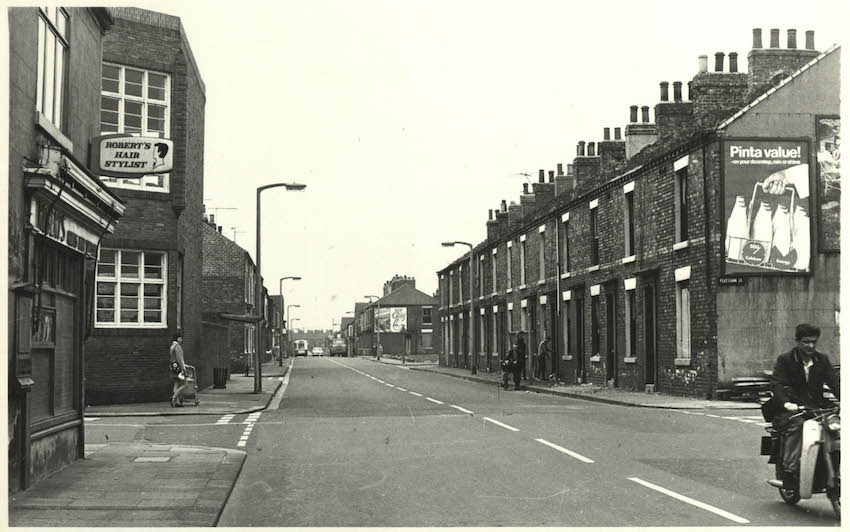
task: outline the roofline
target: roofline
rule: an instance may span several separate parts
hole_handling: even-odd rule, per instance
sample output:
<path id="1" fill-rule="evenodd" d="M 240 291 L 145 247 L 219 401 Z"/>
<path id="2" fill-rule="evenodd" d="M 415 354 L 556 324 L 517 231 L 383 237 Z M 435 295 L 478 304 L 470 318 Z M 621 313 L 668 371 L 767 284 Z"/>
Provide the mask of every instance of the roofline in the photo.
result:
<path id="1" fill-rule="evenodd" d="M 773 87 L 748 104 L 716 127 L 718 131 L 727 127 L 732 123 L 764 100 L 807 70 L 840 47 L 837 43 L 804 65 L 789 76 L 785 78 L 777 85 Z"/>

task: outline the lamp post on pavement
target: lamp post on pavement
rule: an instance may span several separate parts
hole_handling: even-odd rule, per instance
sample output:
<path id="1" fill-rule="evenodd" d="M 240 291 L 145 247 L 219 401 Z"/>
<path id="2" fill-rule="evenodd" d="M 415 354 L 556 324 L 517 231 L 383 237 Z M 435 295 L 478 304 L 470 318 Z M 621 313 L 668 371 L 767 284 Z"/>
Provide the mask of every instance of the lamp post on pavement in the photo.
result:
<path id="1" fill-rule="evenodd" d="M 469 266 L 470 282 L 469 294 L 470 300 L 470 344 L 470 348 L 472 360 L 471 369 L 471 375 L 477 374 L 477 353 L 475 353 L 475 340 L 476 336 L 475 323 L 475 302 L 473 290 L 474 285 L 473 282 L 474 269 L 473 252 L 473 245 L 469 243 L 461 241 L 454 241 L 452 242 L 443 242 L 441 246 L 448 247 L 452 247 L 456 245 L 463 245 L 469 247 L 469 256 L 470 262 Z"/>
<path id="2" fill-rule="evenodd" d="M 380 302 L 379 304 L 380 297 L 375 295 L 366 295 L 363 297 L 370 298 L 375 298 L 377 305 L 377 312 L 373 311 L 374 320 L 374 327 L 377 335 L 376 342 L 376 358 L 379 359 L 382 353 L 382 349 L 380 341 L 380 327 L 378 323 L 378 314 L 380 311 Z M 370 302 L 371 305 L 371 299 Z"/>
<path id="3" fill-rule="evenodd" d="M 291 304 L 286 307 L 287 323 L 287 331 L 291 330 L 292 329 L 290 317 L 290 311 L 289 309 L 293 307 L 300 308 L 300 305 L 295 304 Z M 294 334 L 290 338 L 288 334 L 288 340 L 292 342 L 294 342 Z M 294 318 L 295 321 L 299 318 Z"/>
<path id="4" fill-rule="evenodd" d="M 261 368 L 261 355 L 264 351 L 262 343 L 263 336 L 261 330 L 261 324 L 264 312 L 262 297 L 261 250 L 261 194 L 265 189 L 280 187 L 285 187 L 287 191 L 294 190 L 296 191 L 305 189 L 307 185 L 296 183 L 273 183 L 256 188 L 256 261 L 255 296 L 255 306 L 258 320 L 255 327 L 255 352 L 254 359 L 255 363 L 254 382 L 254 393 L 262 393 Z"/>
<path id="5" fill-rule="evenodd" d="M 280 278 L 279 283 L 279 292 L 281 299 L 281 313 L 286 309 L 285 305 L 284 296 L 282 288 L 282 284 L 284 280 L 301 280 L 301 276 L 289 276 Z M 279 366 L 282 366 L 283 354 L 282 351 L 279 355 Z M 279 349 L 283 349 L 283 342 L 281 337 Z M 287 332 L 288 330 L 288 324 L 287 322 Z"/>

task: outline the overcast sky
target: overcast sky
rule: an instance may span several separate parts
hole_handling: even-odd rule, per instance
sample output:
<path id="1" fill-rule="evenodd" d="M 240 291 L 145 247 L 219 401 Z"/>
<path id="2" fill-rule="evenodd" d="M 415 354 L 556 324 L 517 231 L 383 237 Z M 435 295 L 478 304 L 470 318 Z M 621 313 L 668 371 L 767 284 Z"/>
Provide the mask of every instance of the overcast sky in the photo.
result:
<path id="1" fill-rule="evenodd" d="M 295 327 L 328 328 L 367 294 L 381 295 L 384 282 L 396 274 L 414 276 L 419 289 L 432 295 L 437 287 L 436 271 L 462 254 L 464 248 L 441 248 L 441 240 L 465 240 L 476 244 L 485 238 L 487 211 L 498 207 L 500 200 L 517 201 L 527 172 L 535 182 L 538 170 L 572 162 L 578 140 L 599 141 L 604 127 L 625 127 L 631 104 L 655 106 L 659 99 L 659 81 L 688 81 L 696 74 L 699 55 L 707 54 L 712 69 L 714 52 L 739 52 L 739 70 L 745 71 L 754 27 L 762 27 L 767 47 L 770 28 L 781 28 L 781 46 L 785 48 L 786 28 L 798 29 L 797 46 L 804 47 L 806 30 L 815 30 L 815 47 L 822 52 L 839 40 L 848 15 L 841 1 L 764 1 L 660 2 L 327 1 L 143 2 L 138 5 L 181 17 L 206 86 L 205 203 L 225 233 L 255 257 L 255 188 L 278 181 L 307 183 L 304 193 L 272 189 L 262 194 L 262 273 L 271 294 L 278 294 L 280 276 L 301 275 L 302 282 L 284 281 L 286 304 L 297 304 Z"/>

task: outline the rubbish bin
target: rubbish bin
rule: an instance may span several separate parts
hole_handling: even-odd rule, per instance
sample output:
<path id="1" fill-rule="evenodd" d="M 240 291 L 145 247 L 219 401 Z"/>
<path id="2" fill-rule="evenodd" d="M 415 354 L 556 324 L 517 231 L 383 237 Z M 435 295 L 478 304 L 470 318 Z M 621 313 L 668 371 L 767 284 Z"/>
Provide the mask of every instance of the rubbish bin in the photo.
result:
<path id="1" fill-rule="evenodd" d="M 225 389 L 228 376 L 229 368 L 213 368 L 213 388 L 218 389 Z"/>

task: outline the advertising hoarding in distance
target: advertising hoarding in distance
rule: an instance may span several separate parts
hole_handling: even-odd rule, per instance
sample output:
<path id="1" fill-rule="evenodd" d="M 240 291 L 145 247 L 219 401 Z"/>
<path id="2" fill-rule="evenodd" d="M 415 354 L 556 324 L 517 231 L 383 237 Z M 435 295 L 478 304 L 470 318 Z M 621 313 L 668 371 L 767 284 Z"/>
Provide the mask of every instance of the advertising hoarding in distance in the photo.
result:
<path id="1" fill-rule="evenodd" d="M 819 247 L 821 251 L 840 251 L 840 211 L 841 191 L 840 150 L 840 117 L 817 117 L 816 129 L 817 135 L 817 151 L 816 155 L 818 171 L 818 207 Z"/>
<path id="2" fill-rule="evenodd" d="M 751 139 L 730 139 L 723 142 L 723 217 L 725 242 L 724 259 L 725 273 L 806 273 L 810 271 L 810 260 L 812 251 L 810 215 L 811 211 L 810 189 L 809 144 L 807 140 Z"/>

